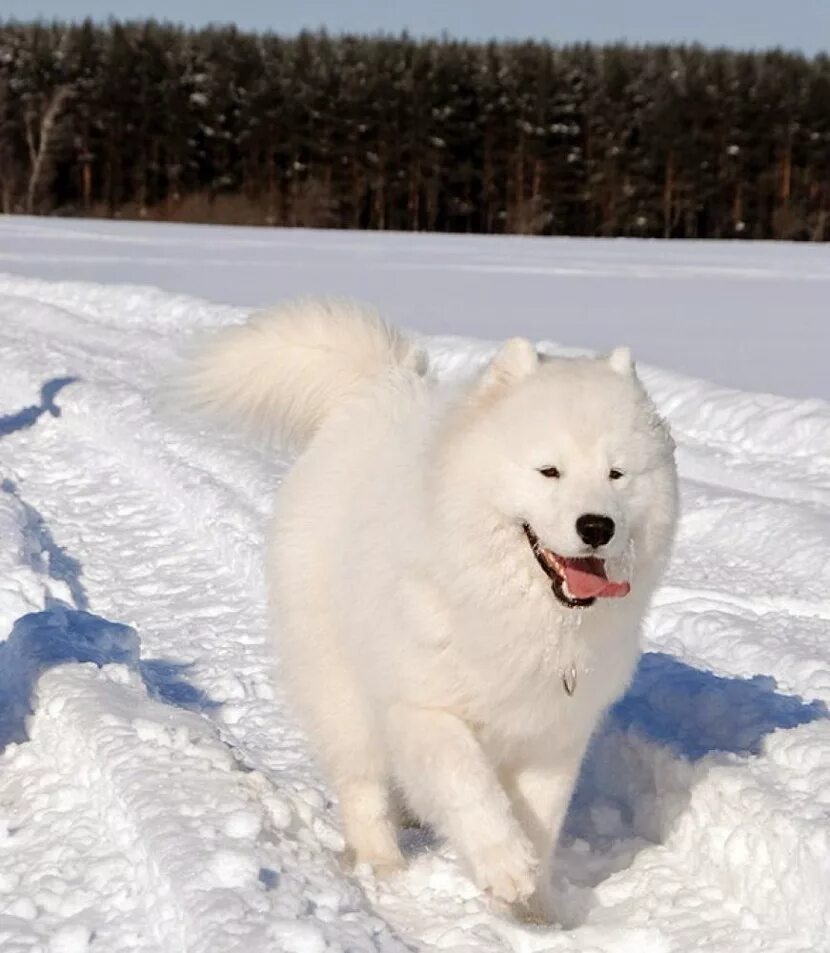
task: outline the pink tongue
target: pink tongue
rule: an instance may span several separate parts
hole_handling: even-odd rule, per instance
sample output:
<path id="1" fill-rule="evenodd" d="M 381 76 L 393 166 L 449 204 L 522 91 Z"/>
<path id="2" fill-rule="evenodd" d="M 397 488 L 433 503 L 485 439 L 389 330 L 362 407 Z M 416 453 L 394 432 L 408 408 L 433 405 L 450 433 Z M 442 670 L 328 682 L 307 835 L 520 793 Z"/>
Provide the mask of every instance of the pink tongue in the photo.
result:
<path id="1" fill-rule="evenodd" d="M 575 598 L 584 599 L 600 597 L 611 598 L 625 597 L 630 592 L 630 584 L 626 581 L 621 582 L 607 580 L 603 564 L 600 560 L 593 557 L 581 558 L 563 559 L 565 577 L 570 594 Z"/>

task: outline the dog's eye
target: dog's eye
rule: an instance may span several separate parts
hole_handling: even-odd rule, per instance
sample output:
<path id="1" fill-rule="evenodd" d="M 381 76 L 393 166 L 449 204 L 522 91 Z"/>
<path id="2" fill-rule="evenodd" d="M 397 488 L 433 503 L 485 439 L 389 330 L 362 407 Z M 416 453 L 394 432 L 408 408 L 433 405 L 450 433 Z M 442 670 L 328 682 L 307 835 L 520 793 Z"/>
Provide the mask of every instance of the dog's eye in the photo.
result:
<path id="1" fill-rule="evenodd" d="M 618 480 L 622 478 L 624 474 L 618 469 L 612 468 L 609 472 L 609 479 L 614 480 Z"/>
<path id="2" fill-rule="evenodd" d="M 558 479 L 561 474 L 557 467 L 553 466 L 550 467 L 540 468 L 538 472 L 539 472 L 544 476 L 548 478 L 553 478 Z"/>

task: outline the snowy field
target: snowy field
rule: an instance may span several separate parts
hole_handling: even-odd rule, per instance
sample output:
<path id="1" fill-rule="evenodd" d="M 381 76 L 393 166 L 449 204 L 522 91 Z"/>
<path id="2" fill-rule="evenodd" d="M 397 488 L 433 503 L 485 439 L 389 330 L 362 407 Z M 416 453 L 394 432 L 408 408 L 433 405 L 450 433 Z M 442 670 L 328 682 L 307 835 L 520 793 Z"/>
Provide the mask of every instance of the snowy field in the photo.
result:
<path id="1" fill-rule="evenodd" d="M 827 374 L 830 280 L 827 249 L 810 247 L 387 236 L 0 219 L 0 640 L 0 921 L 1 953 L 358 953 L 416 950 L 461 953 L 750 953 L 826 953 L 830 947 L 830 379 Z M 557 866 L 564 925 L 541 929 L 496 918 L 442 843 L 408 832 L 409 870 L 384 883 L 342 869 L 337 811 L 280 693 L 267 678 L 261 546 L 272 498 L 288 462 L 226 436 L 163 418 L 152 401 L 162 369 L 191 333 L 243 318 L 247 308 L 299 292 L 347 292 L 377 304 L 398 321 L 423 331 L 468 335 L 427 342 L 443 374 L 468 372 L 493 349 L 485 340 L 523 331 L 574 348 L 630 343 L 646 362 L 640 372 L 674 427 L 682 479 L 682 526 L 673 561 L 645 626 L 645 654 L 632 688 L 596 737 L 568 818 Z"/>
<path id="2" fill-rule="evenodd" d="M 0 270 L 33 277 L 147 285 L 236 306 L 261 307 L 289 297 L 324 292 L 370 300 L 396 323 L 426 333 L 497 339 L 512 333 L 577 347 L 609 350 L 623 341 L 644 361 L 730 386 L 797 397 L 830 399 L 830 375 L 827 370 L 830 341 L 830 251 L 826 245 L 772 243 L 546 239 L 481 236 L 453 236 L 241 228 L 0 217 Z"/>

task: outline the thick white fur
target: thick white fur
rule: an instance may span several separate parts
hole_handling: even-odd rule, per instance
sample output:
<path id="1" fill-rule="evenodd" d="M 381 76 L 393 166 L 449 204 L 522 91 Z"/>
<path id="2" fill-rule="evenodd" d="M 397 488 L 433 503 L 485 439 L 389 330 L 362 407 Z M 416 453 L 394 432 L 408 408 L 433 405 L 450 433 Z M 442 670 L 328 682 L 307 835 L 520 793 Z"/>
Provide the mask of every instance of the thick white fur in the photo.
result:
<path id="1" fill-rule="evenodd" d="M 587 743 L 602 713 L 626 689 L 638 659 L 640 620 L 665 561 L 675 524 L 676 480 L 671 439 L 636 377 L 627 349 L 616 350 L 609 359 L 539 359 L 528 341 L 509 340 L 475 379 L 459 387 L 436 383 L 423 373 L 412 347 L 372 315 L 353 306 L 310 302 L 264 314 L 210 344 L 188 381 L 200 402 L 257 421 L 303 451 L 280 491 L 268 562 L 274 614 L 274 651 L 285 683 L 338 793 L 346 836 L 357 860 L 385 869 L 400 865 L 391 791 L 401 794 L 409 810 L 450 840 L 477 883 L 504 904 L 529 900 L 539 914 L 551 915 L 549 862 Z M 602 549 L 611 577 L 631 580 L 631 595 L 575 610 L 558 603 L 526 540 L 521 526 L 528 521 L 544 546 L 569 557 L 586 552 L 573 524 L 583 512 L 608 514 L 617 522 L 616 536 Z M 563 689 L 562 673 L 573 664 L 579 676 L 572 698 Z M 546 479 L 538 469 L 558 466 L 561 479 Z M 625 472 L 619 481 L 607 478 L 611 467 Z"/>
<path id="2" fill-rule="evenodd" d="M 394 366 L 416 367 L 421 356 L 400 334 L 383 322 L 376 313 L 348 301 L 324 300 L 297 300 L 278 309 L 257 314 L 243 325 L 227 328 L 195 352 L 185 374 L 171 384 L 173 402 L 234 419 L 250 431 L 277 439 L 282 445 L 295 450 L 302 449 L 337 402 Z"/>

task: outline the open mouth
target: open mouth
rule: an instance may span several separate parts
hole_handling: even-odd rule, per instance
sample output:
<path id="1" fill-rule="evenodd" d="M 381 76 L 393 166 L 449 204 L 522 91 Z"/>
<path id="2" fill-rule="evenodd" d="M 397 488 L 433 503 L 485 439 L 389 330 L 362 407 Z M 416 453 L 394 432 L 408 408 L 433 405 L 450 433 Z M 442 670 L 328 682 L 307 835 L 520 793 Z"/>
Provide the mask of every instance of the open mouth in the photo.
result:
<path id="1" fill-rule="evenodd" d="M 535 533 L 526 522 L 523 527 L 532 551 L 538 563 L 550 580 L 553 593 L 562 604 L 570 608 L 587 607 L 593 605 L 597 598 L 621 598 L 630 592 L 630 584 L 626 581 L 613 581 L 608 579 L 605 568 L 605 560 L 595 556 L 581 557 L 563 557 L 543 547 Z"/>

